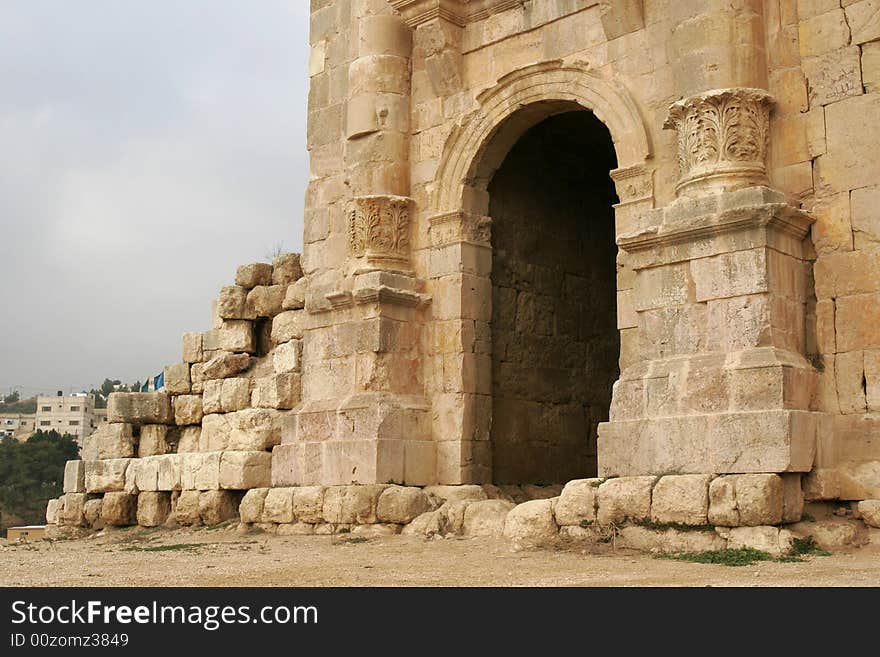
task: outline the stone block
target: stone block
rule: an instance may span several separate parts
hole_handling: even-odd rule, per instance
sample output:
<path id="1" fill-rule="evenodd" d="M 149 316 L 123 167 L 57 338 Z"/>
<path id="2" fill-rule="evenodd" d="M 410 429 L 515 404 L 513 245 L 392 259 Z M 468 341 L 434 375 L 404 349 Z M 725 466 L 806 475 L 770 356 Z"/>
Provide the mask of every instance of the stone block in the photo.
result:
<path id="1" fill-rule="evenodd" d="M 557 524 L 561 526 L 580 526 L 595 522 L 598 499 L 598 490 L 601 480 L 597 478 L 572 480 L 565 485 L 555 506 L 555 519 Z"/>
<path id="2" fill-rule="evenodd" d="M 251 400 L 251 405 L 257 408 L 290 409 L 297 405 L 300 401 L 301 395 L 301 375 L 296 373 L 286 373 L 255 379 Z"/>
<path id="3" fill-rule="evenodd" d="M 544 544 L 554 541 L 557 537 L 558 529 L 553 516 L 553 506 L 556 498 L 527 501 L 510 510 L 505 519 L 503 535 L 509 539 L 532 544 Z"/>
<path id="4" fill-rule="evenodd" d="M 857 250 L 868 249 L 877 249 L 880 245 L 880 184 L 853 190 L 851 194 L 851 220 L 854 233 L 854 245 Z M 878 57 L 878 69 L 880 69 L 880 41 L 877 45 Z M 880 258 L 880 253 L 875 252 L 875 257 Z M 878 83 L 880 83 L 880 75 L 878 75 Z"/>
<path id="5" fill-rule="evenodd" d="M 151 456 L 166 454 L 173 450 L 169 437 L 173 438 L 173 434 L 167 425 L 144 425 L 140 431 L 137 456 L 141 458 Z"/>
<path id="6" fill-rule="evenodd" d="M 289 341 L 295 339 L 303 339 L 306 317 L 303 310 L 289 310 L 281 313 L 275 316 L 272 321 L 271 339 L 273 343 L 277 344 Z"/>
<path id="7" fill-rule="evenodd" d="M 622 524 L 628 521 L 642 521 L 650 519 L 651 499 L 651 494 L 655 478 L 654 476 L 640 476 L 636 477 L 623 477 L 606 480 L 600 485 L 598 491 L 598 507 L 597 520 L 601 525 Z"/>
<path id="8" fill-rule="evenodd" d="M 792 531 L 773 526 L 745 526 L 731 528 L 727 537 L 729 549 L 740 549 L 749 548 L 766 552 L 774 556 L 779 556 L 789 552 L 793 542 L 797 537 Z"/>
<path id="9" fill-rule="evenodd" d="M 205 383 L 203 406 L 205 414 L 213 413 L 232 412 L 249 408 L 251 397 L 251 380 L 246 378 L 228 378 L 209 381 Z"/>
<path id="10" fill-rule="evenodd" d="M 301 258 L 299 253 L 287 253 L 276 256 L 273 260 L 272 265 L 272 274 L 271 281 L 273 285 L 289 285 L 296 282 L 302 278 L 303 274 L 301 263 Z"/>
<path id="11" fill-rule="evenodd" d="M 189 364 L 202 362 L 204 358 L 202 336 L 202 332 L 188 332 L 183 335 L 182 342 L 182 359 Z"/>
<path id="12" fill-rule="evenodd" d="M 156 457 L 157 467 L 157 490 L 162 491 L 171 491 L 180 490 L 182 486 L 181 476 L 181 463 L 182 455 L 174 454 L 167 454 Z"/>
<path id="13" fill-rule="evenodd" d="M 621 528 L 613 544 L 619 548 L 625 548 L 656 553 L 702 552 L 726 549 L 727 541 L 714 530 L 683 530 L 672 528 L 658 530 L 636 525 L 630 525 Z"/>
<path id="14" fill-rule="evenodd" d="M 45 516 L 46 524 L 58 524 L 59 513 L 59 509 L 61 506 L 61 499 L 52 499 L 48 501 Z"/>
<path id="15" fill-rule="evenodd" d="M 58 524 L 66 526 L 82 526 L 84 523 L 84 506 L 87 498 L 85 493 L 67 493 L 60 498 L 61 501 L 58 510 Z"/>
<path id="16" fill-rule="evenodd" d="M 858 503 L 858 511 L 862 519 L 869 527 L 880 528 L 880 500 L 863 500 Z"/>
<path id="17" fill-rule="evenodd" d="M 271 488 L 264 499 L 263 510 L 261 518 L 263 523 L 292 523 L 294 520 L 294 496 L 295 488 Z"/>
<path id="18" fill-rule="evenodd" d="M 313 523 L 323 523 L 323 511 L 324 489 L 322 486 L 302 486 L 294 488 L 294 498 L 293 503 L 294 517 L 298 522 Z"/>
<path id="19" fill-rule="evenodd" d="M 63 489 L 63 493 L 85 493 L 85 472 L 84 461 L 80 460 L 72 460 L 66 462 L 64 470 Z"/>
<path id="20" fill-rule="evenodd" d="M 365 485 L 331 486 L 325 489 L 323 504 L 323 517 L 326 522 L 338 524 L 371 524 L 377 522 L 376 512 L 378 497 L 388 486 L 375 484 L 367 484 Z"/>
<path id="21" fill-rule="evenodd" d="M 217 314 L 220 319 L 225 320 L 248 319 L 255 318 L 249 314 L 247 304 L 247 290 L 240 286 L 228 286 L 222 288 L 217 303 Z"/>
<path id="22" fill-rule="evenodd" d="M 154 492 L 158 490 L 158 474 L 160 457 L 153 456 L 140 459 L 133 459 L 130 464 L 126 472 L 126 484 L 125 491 L 131 494 L 136 494 L 142 491 L 147 491 Z"/>
<path id="23" fill-rule="evenodd" d="M 176 502 L 173 506 L 173 510 L 170 518 L 172 522 L 175 522 L 181 525 L 188 526 L 201 524 L 201 519 L 199 511 L 200 491 L 196 490 L 182 490 Z"/>
<path id="24" fill-rule="evenodd" d="M 172 395 L 184 395 L 191 393 L 191 380 L 190 373 L 191 365 L 186 362 L 182 362 L 164 367 L 164 382 L 165 392 Z"/>
<path id="25" fill-rule="evenodd" d="M 83 439 L 82 456 L 84 460 L 92 460 L 118 458 L 129 458 L 135 456 L 135 441 L 133 437 L 132 425 L 128 423 L 116 422 L 108 422 L 100 425 L 94 432 Z"/>
<path id="26" fill-rule="evenodd" d="M 256 523 L 261 522 L 264 504 L 269 488 L 252 488 L 245 493 L 239 506 L 239 515 L 242 523 Z"/>
<path id="27" fill-rule="evenodd" d="M 709 486 L 709 503 L 708 520 L 710 524 L 729 527 L 775 525 L 781 523 L 783 516 L 783 481 L 777 474 L 743 474 L 741 475 L 727 475 L 714 479 Z"/>
<path id="28" fill-rule="evenodd" d="M 503 536 L 506 518 L 508 514 L 515 506 L 512 502 L 498 499 L 491 500 L 473 500 L 468 503 L 464 511 L 462 533 L 467 536 Z"/>
<path id="29" fill-rule="evenodd" d="M 806 501 L 828 500 L 838 498 L 840 491 L 840 483 L 838 473 L 834 468 L 815 468 L 803 477 L 803 488 L 804 496 Z"/>
<path id="30" fill-rule="evenodd" d="M 801 474 L 796 473 L 794 474 L 786 474 L 780 475 L 782 481 L 783 493 L 783 508 L 782 523 L 794 523 L 800 521 L 803 513 L 804 503 L 804 496 L 801 484 Z"/>
<path id="31" fill-rule="evenodd" d="M 191 367 L 191 389 L 194 394 L 200 394 L 203 392 L 205 379 L 204 373 L 205 365 L 207 364 L 203 363 L 194 363 Z"/>
<path id="32" fill-rule="evenodd" d="M 104 496 L 101 509 L 101 521 L 107 526 L 128 526 L 137 524 L 137 518 L 138 496 L 129 494 L 124 492 L 107 492 Z"/>
<path id="33" fill-rule="evenodd" d="M 85 476 L 86 493 L 102 493 L 123 491 L 125 487 L 126 471 L 132 459 L 108 459 L 106 460 L 93 460 L 84 462 Z"/>
<path id="34" fill-rule="evenodd" d="M 258 286 L 250 290 L 247 295 L 247 311 L 248 315 L 258 318 L 268 318 L 276 316 L 283 310 L 282 306 L 287 290 L 287 286 L 279 285 L 273 285 L 269 286 Z"/>
<path id="35" fill-rule="evenodd" d="M 249 451 L 226 451 L 221 454 L 219 470 L 219 484 L 221 489 L 244 490 L 253 488 L 268 487 L 271 483 L 271 454 L 264 451 L 253 452 Z"/>
<path id="36" fill-rule="evenodd" d="M 202 395 L 180 395 L 173 398 L 173 407 L 175 423 L 180 426 L 195 425 L 201 423 L 203 416 Z"/>
<path id="37" fill-rule="evenodd" d="M 136 425 L 151 424 L 173 424 L 173 417 L 169 395 L 161 392 L 145 393 L 110 393 L 108 401 L 107 414 L 109 423 L 131 423 Z"/>
<path id="38" fill-rule="evenodd" d="M 709 501 L 709 485 L 712 475 L 695 475 L 669 475 L 661 477 L 654 487 L 652 495 L 651 508 L 651 518 L 652 522 L 661 524 L 665 523 L 698 526 L 707 524 L 707 517 Z"/>
<path id="39" fill-rule="evenodd" d="M 239 496 L 229 490 L 209 490 L 201 493 L 198 500 L 198 511 L 201 522 L 207 526 L 213 526 L 238 517 Z"/>
<path id="40" fill-rule="evenodd" d="M 377 504 L 377 518 L 379 522 L 388 523 L 406 524 L 410 522 L 416 517 L 429 510 L 431 506 L 427 496 L 420 488 L 412 487 L 391 486 L 380 493 Z"/>
<path id="41" fill-rule="evenodd" d="M 880 347 L 880 322 L 875 321 L 880 315 L 880 293 L 873 293 L 841 297 L 836 299 L 836 316 L 837 348 L 839 352 L 845 352 Z"/>
<path id="42" fill-rule="evenodd" d="M 202 429 L 200 426 L 187 426 L 180 429 L 180 438 L 177 447 L 177 452 L 180 454 L 199 451 L 199 445 Z"/>
<path id="43" fill-rule="evenodd" d="M 231 377 L 247 369 L 250 365 L 250 355 L 243 353 L 220 353 L 205 364 L 202 370 L 202 376 L 204 380 L 221 379 Z"/>
<path id="44" fill-rule="evenodd" d="M 86 500 L 83 509 L 83 514 L 86 524 L 93 529 L 98 530 L 103 528 L 104 524 L 101 517 L 103 505 L 103 498 L 96 498 L 94 499 Z"/>
<path id="45" fill-rule="evenodd" d="M 302 364 L 301 362 L 302 344 L 300 340 L 293 340 L 288 342 L 282 343 L 276 346 L 273 352 L 273 366 L 275 374 L 282 374 L 296 372 L 300 372 Z"/>
<path id="46" fill-rule="evenodd" d="M 271 264 L 265 263 L 253 263 L 244 265 L 238 267 L 235 278 L 236 285 L 248 289 L 261 285 L 272 285 L 273 268 Z"/>
<path id="47" fill-rule="evenodd" d="M 282 310 L 299 310 L 305 307 L 306 294 L 308 289 L 307 278 L 300 278 L 298 281 L 288 286 L 286 290 L 285 296 L 282 302 Z"/>
<path id="48" fill-rule="evenodd" d="M 242 353 L 240 352 L 253 353 L 256 351 L 256 341 L 254 333 L 253 322 L 246 320 L 224 320 L 222 325 L 218 332 L 218 340 L 220 349 L 229 352 Z"/>
<path id="49" fill-rule="evenodd" d="M 467 485 L 433 485 L 424 487 L 424 492 L 433 500 L 435 505 L 438 506 L 444 502 L 452 502 L 464 500 L 477 501 L 488 500 L 487 494 L 481 486 L 469 484 Z"/>
<path id="50" fill-rule="evenodd" d="M 155 527 L 164 524 L 170 514 L 171 510 L 170 493 L 166 492 L 141 492 L 137 498 L 137 507 L 136 516 L 138 525 L 146 527 Z"/>

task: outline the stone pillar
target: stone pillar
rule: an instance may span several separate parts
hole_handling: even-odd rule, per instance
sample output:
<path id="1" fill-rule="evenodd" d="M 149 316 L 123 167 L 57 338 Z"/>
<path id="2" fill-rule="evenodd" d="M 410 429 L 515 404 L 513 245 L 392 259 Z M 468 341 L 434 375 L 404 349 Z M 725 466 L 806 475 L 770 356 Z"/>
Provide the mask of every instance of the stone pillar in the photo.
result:
<path id="1" fill-rule="evenodd" d="M 649 211 L 638 229 L 617 239 L 634 271 L 633 298 L 639 345 L 639 361 L 624 369 L 615 385 L 610 417 L 599 429 L 599 476 L 671 473 L 763 473 L 808 472 L 812 467 L 822 415 L 809 410 L 816 374 L 805 353 L 805 305 L 810 295 L 809 247 L 805 242 L 813 219 L 787 203 L 783 194 L 768 188 L 766 160 L 772 99 L 766 91 L 762 0 L 709 1 L 673 3 L 677 15 L 670 43 L 678 87 L 683 99 L 671 105 L 665 127 L 677 131 L 679 177 L 676 200 L 664 208 Z"/>
<path id="2" fill-rule="evenodd" d="M 382 0 L 353 0 L 351 9 L 353 30 L 352 59 L 349 66 L 345 153 L 346 181 L 351 193 L 346 210 L 347 232 L 344 276 L 337 288 L 326 293 L 327 308 L 309 318 L 314 328 L 304 335 L 303 402 L 273 453 L 273 480 L 276 485 L 391 483 L 424 485 L 436 482 L 435 449 L 430 430 L 430 406 L 425 397 L 421 371 L 422 313 L 429 299 L 424 293 L 424 282 L 412 275 L 411 244 L 413 202 L 409 195 L 409 180 L 411 28 Z"/>

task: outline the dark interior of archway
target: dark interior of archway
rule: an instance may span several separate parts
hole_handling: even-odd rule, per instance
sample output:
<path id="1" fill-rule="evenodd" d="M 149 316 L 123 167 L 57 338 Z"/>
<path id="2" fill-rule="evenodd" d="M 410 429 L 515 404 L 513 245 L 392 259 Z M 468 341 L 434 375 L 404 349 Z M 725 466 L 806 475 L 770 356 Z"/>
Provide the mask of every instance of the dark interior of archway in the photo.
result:
<path id="1" fill-rule="evenodd" d="M 488 186 L 492 224 L 493 266 L 492 366 L 493 408 L 491 435 L 493 454 L 493 481 L 497 484 L 549 484 L 597 474 L 597 424 L 608 419 L 612 385 L 619 375 L 619 336 L 616 326 L 616 254 L 613 207 L 617 199 L 609 171 L 617 166 L 609 130 L 589 111 L 577 111 L 555 115 L 534 126 L 514 145 Z"/>

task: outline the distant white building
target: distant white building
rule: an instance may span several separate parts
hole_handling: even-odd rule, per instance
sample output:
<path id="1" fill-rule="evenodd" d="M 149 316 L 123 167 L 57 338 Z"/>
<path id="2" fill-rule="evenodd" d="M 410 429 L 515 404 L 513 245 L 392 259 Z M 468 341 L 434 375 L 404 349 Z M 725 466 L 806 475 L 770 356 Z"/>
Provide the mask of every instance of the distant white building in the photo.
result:
<path id="1" fill-rule="evenodd" d="M 11 437 L 21 441 L 26 439 L 35 432 L 36 413 L 0 413 L 0 436 Z"/>
<path id="2" fill-rule="evenodd" d="M 62 434 L 66 433 L 75 436 L 80 446 L 84 437 L 90 435 L 102 421 L 106 421 L 106 411 L 99 408 L 97 414 L 94 405 L 94 399 L 91 394 L 84 393 L 65 396 L 60 392 L 55 396 L 37 396 L 36 423 L 35 430 L 48 431 L 54 430 Z"/>

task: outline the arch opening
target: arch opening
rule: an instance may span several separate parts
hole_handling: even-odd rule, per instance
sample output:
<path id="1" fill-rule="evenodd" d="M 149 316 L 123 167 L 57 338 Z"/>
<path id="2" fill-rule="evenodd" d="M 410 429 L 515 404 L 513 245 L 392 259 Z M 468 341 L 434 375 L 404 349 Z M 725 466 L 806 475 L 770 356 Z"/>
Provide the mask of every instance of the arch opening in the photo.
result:
<path id="1" fill-rule="evenodd" d="M 524 127 L 529 108 L 511 116 L 488 143 L 469 183 L 486 191 L 487 211 L 492 220 L 492 360 L 492 420 L 490 434 L 492 449 L 492 477 L 494 484 L 554 484 L 597 474 L 597 425 L 608 418 L 613 382 L 618 378 L 620 345 L 616 307 L 616 254 L 613 204 L 618 201 L 610 173 L 618 164 L 609 129 L 589 110 L 572 110 L 569 105 Z"/>

